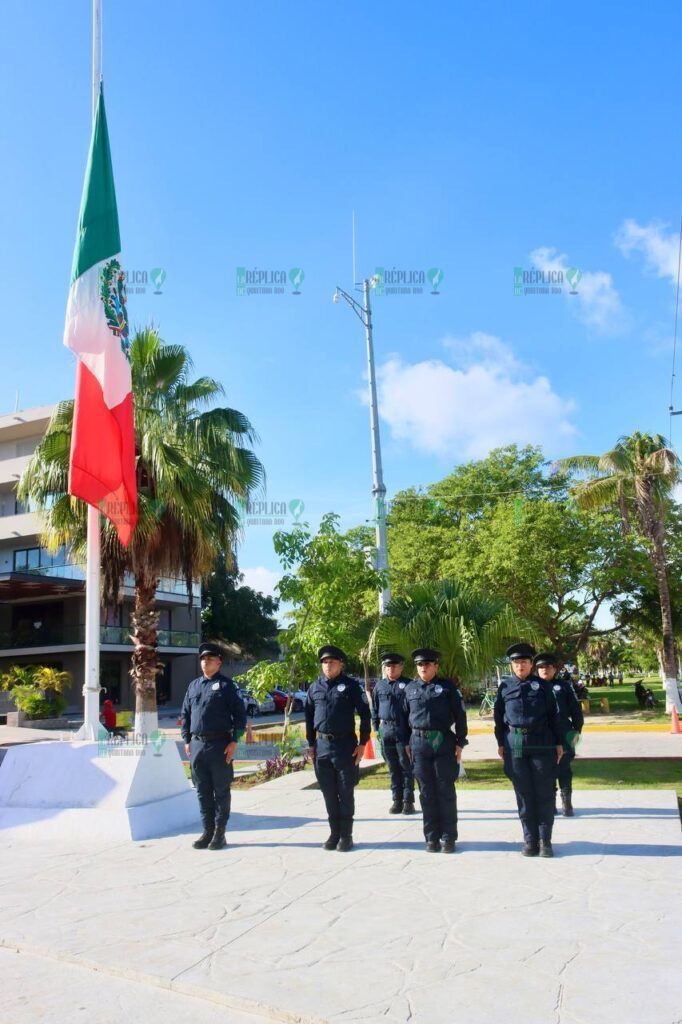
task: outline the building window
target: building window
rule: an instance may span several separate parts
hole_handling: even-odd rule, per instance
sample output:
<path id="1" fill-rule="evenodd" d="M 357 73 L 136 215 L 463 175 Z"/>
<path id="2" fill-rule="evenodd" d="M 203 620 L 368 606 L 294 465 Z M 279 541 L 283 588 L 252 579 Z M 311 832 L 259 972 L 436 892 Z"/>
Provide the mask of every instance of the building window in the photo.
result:
<path id="1" fill-rule="evenodd" d="M 120 704 L 121 698 L 121 663 L 119 660 L 103 657 L 100 661 L 100 684 L 103 689 L 100 693 L 100 700 L 109 699 L 115 704 Z"/>
<path id="2" fill-rule="evenodd" d="M 26 549 L 19 549 L 14 551 L 14 571 L 21 572 L 33 572 L 58 566 L 66 565 L 66 549 L 62 546 L 53 554 L 41 547 Z"/>

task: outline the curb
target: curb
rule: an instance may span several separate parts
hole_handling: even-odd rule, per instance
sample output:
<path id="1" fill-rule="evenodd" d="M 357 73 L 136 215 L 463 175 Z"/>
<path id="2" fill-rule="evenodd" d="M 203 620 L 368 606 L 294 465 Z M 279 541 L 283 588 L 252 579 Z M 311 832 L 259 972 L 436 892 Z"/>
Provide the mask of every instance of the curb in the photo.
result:
<path id="1" fill-rule="evenodd" d="M 85 959 L 77 955 L 65 952 L 57 952 L 48 948 L 22 943 L 0 938 L 0 948 L 19 954 L 25 954 L 59 963 L 67 963 L 97 973 L 130 981 L 194 998 L 285 1024 L 329 1024 L 326 1019 L 291 1012 L 254 1000 L 226 993 L 215 992 L 201 987 L 126 968 L 116 968 Z"/>

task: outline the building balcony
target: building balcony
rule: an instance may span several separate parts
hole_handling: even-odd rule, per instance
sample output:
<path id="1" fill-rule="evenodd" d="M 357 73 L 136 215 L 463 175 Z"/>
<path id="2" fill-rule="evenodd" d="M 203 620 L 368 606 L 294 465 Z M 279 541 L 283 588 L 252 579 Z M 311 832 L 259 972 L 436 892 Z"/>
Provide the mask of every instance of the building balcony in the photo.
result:
<path id="1" fill-rule="evenodd" d="M 27 539 L 37 537 L 41 531 L 41 523 L 39 515 L 34 512 L 27 512 L 23 513 L 0 517 L 0 541 L 23 539 Z"/>
<path id="2" fill-rule="evenodd" d="M 0 460 L 0 485 L 7 484 L 12 484 L 16 486 L 21 476 L 29 463 L 31 456 L 25 455 Z"/>
<path id="3" fill-rule="evenodd" d="M 20 578 L 24 580 L 66 580 L 84 583 L 85 579 L 85 568 L 77 563 L 66 563 L 33 567 L 17 570 L 10 575 L 15 576 L 15 583 Z M 184 580 L 170 577 L 161 577 L 156 593 L 157 600 L 175 604 L 187 601 L 187 588 Z M 124 577 L 123 593 L 128 597 L 134 597 L 134 578 L 130 573 L 126 573 Z M 201 607 L 201 581 L 195 581 L 193 593 L 193 607 L 197 608 Z M 0 531 L 3 522 L 8 521 L 0 518 Z M 21 518 L 16 516 L 7 518 Z"/>
<path id="4" fill-rule="evenodd" d="M 51 627 L 43 626 L 36 628 L 0 632 L 0 652 L 32 651 L 41 648 L 70 647 L 74 648 L 85 647 L 85 624 L 69 625 Z M 200 632 L 181 630 L 167 630 L 159 629 L 158 634 L 158 650 L 175 650 L 189 652 L 197 651 L 200 641 Z M 100 642 L 103 648 L 110 647 L 132 647 L 131 627 L 100 626 Z"/>

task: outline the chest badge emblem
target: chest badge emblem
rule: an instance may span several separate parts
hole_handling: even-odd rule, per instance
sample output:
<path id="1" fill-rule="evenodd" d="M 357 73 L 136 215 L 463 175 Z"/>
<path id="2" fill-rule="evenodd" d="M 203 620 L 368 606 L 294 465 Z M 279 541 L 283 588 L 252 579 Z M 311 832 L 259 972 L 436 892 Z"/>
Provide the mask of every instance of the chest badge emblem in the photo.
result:
<path id="1" fill-rule="evenodd" d="M 211 688 L 214 692 L 220 689 L 220 684 L 219 682 L 214 682 L 216 683 L 213 683 Z"/>
<path id="2" fill-rule="evenodd" d="M 337 688 L 338 692 L 344 692 L 346 688 L 345 684 L 341 683 Z"/>
<path id="3" fill-rule="evenodd" d="M 535 691 L 536 691 L 540 688 L 540 684 L 536 682 L 532 682 L 531 685 L 531 689 Z"/>
<path id="4" fill-rule="evenodd" d="M 442 686 L 438 685 L 437 685 L 434 692 L 438 695 L 442 693 L 444 691 L 443 690 Z"/>

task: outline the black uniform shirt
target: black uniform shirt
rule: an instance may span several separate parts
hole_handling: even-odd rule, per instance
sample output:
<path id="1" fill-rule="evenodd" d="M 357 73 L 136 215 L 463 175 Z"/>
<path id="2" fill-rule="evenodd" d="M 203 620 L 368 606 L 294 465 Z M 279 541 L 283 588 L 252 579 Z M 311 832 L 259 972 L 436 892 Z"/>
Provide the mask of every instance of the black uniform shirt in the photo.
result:
<path id="1" fill-rule="evenodd" d="M 549 681 L 557 703 L 562 732 L 565 733 L 572 729 L 579 733 L 581 732 L 584 724 L 584 717 L 581 705 L 570 680 L 554 678 L 556 679 Z"/>
<path id="2" fill-rule="evenodd" d="M 371 731 L 370 710 L 367 696 L 359 680 L 342 673 L 333 680 L 321 676 L 311 684 L 307 694 L 305 709 L 307 742 L 310 747 L 315 744 L 317 732 L 333 735 L 336 738 L 347 738 L 355 734 L 355 714 L 360 716 L 360 743 L 364 744 L 370 739 Z"/>
<path id="3" fill-rule="evenodd" d="M 380 721 L 384 721 L 400 725 L 402 701 L 405 688 L 410 681 L 409 677 L 401 675 L 395 682 L 385 678 L 378 680 L 372 692 L 372 723 L 375 731 L 379 729 Z"/>
<path id="4" fill-rule="evenodd" d="M 495 735 L 499 746 L 504 746 L 504 738 L 509 727 L 528 729 L 534 731 L 548 730 L 553 736 L 555 745 L 561 745 L 563 741 L 557 703 L 552 688 L 552 684 L 531 674 L 528 678 L 522 681 L 514 675 L 503 677 L 498 690 L 494 706 Z"/>
<path id="5" fill-rule="evenodd" d="M 185 743 L 189 743 L 192 734 L 212 734 L 218 737 L 223 735 L 229 740 L 238 740 L 246 729 L 246 712 L 243 701 L 234 682 L 221 672 L 209 679 L 202 675 L 189 683 L 182 709 L 181 734 Z"/>
<path id="6" fill-rule="evenodd" d="M 419 679 L 410 681 L 403 692 L 403 700 L 402 705 L 405 742 L 409 742 L 409 735 L 413 729 L 434 730 L 445 732 L 451 731 L 451 725 L 455 726 L 454 733 L 457 746 L 462 747 L 467 744 L 467 718 L 463 700 L 458 689 L 452 681 L 443 677 L 436 676 L 426 684 Z"/>

